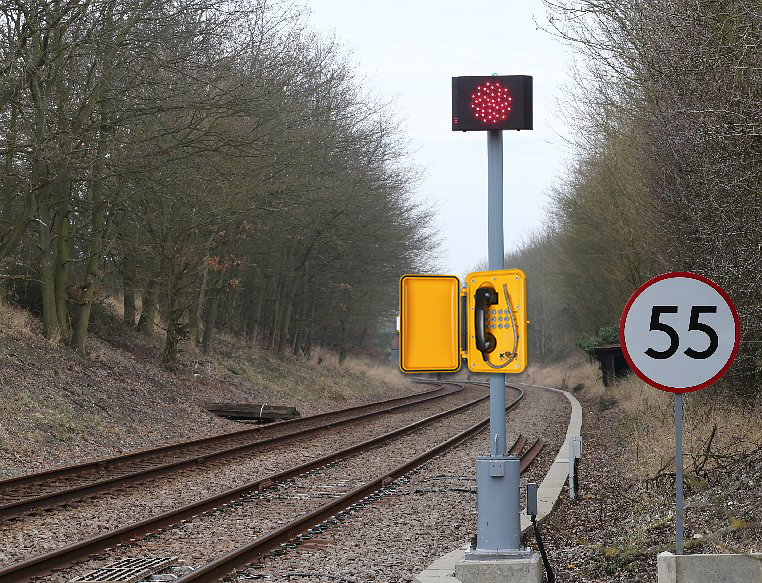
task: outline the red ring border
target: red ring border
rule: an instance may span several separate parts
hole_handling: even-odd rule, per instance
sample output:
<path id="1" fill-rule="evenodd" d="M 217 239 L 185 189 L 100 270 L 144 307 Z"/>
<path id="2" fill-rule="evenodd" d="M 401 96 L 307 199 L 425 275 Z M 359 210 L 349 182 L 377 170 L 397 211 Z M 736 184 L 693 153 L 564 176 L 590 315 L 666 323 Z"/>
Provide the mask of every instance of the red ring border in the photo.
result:
<path id="1" fill-rule="evenodd" d="M 727 292 L 712 280 L 704 276 L 689 272 L 669 272 L 655 277 L 642 284 L 631 296 L 624 307 L 620 321 L 619 336 L 623 354 L 629 366 L 641 380 L 658 389 L 673 393 L 687 393 L 702 389 L 712 384 L 725 374 L 734 361 L 739 348 L 741 332 L 740 321 L 735 305 Z M 735 326 L 735 342 L 731 355 L 722 369 L 709 380 L 691 387 L 677 388 L 666 386 L 651 380 L 635 366 L 628 352 L 624 339 L 624 328 L 627 315 L 631 306 L 640 294 L 652 285 L 662 280 L 678 277 L 698 280 L 711 286 L 723 297 L 730 308 L 734 318 Z"/>

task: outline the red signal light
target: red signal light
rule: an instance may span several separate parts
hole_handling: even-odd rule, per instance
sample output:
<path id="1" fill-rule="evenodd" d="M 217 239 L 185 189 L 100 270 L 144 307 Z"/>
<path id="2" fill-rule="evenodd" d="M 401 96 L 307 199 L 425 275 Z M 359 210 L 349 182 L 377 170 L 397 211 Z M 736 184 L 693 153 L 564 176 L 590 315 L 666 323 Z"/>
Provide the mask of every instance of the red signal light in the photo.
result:
<path id="1" fill-rule="evenodd" d="M 507 119 L 508 114 L 511 110 L 511 103 L 512 99 L 507 88 L 502 85 L 499 81 L 477 85 L 476 90 L 471 96 L 471 101 L 470 106 L 473 111 L 474 117 L 483 122 L 494 124 Z"/>
<path id="2" fill-rule="evenodd" d="M 492 130 L 511 130 L 532 129 L 532 76 L 515 75 L 513 76 L 489 76 L 453 77 L 453 130 L 467 131 Z"/>

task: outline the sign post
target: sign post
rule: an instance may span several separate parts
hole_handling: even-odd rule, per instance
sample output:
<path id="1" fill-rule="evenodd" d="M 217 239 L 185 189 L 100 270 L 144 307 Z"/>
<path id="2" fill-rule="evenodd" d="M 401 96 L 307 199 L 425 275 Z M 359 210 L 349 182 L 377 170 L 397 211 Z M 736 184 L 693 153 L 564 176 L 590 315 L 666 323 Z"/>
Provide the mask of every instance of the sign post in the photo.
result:
<path id="1" fill-rule="evenodd" d="M 490 456 L 479 456 L 476 461 L 477 493 L 477 544 L 469 558 L 507 558 L 527 555 L 520 545 L 520 502 L 519 487 L 520 461 L 516 456 L 508 455 L 506 449 L 505 382 L 505 370 L 515 357 L 518 338 L 514 321 L 511 326 L 514 337 L 511 355 L 509 347 L 498 344 L 496 335 L 491 334 L 488 342 L 474 326 L 475 339 L 489 372 L 490 388 Z M 531 130 L 533 126 L 532 102 L 533 81 L 531 76 L 520 75 L 500 76 L 458 76 L 452 79 L 452 131 L 487 131 L 488 215 L 488 262 L 490 271 L 504 270 L 503 189 L 503 130 Z M 474 311 L 476 317 L 488 314 L 483 308 L 488 299 L 495 309 L 490 311 L 490 330 L 504 330 L 503 323 L 491 322 L 505 314 L 512 316 L 514 309 L 526 309 L 523 305 L 510 302 L 507 287 L 492 286 L 474 290 L 478 297 L 482 298 L 479 311 Z M 506 355 L 506 362 L 499 365 L 490 362 L 489 352 Z M 486 332 L 486 320 L 478 323 Z M 469 371 L 476 364 L 469 358 Z M 515 368 L 524 369 L 517 361 Z"/>
<path id="2" fill-rule="evenodd" d="M 683 394 L 679 392 L 675 394 L 675 405 L 674 409 L 675 421 L 675 473 L 676 495 L 676 515 L 675 520 L 676 542 L 676 555 L 683 555 L 684 525 L 684 502 L 683 479 L 683 431 L 682 422 L 683 418 L 682 413 L 683 405 L 682 400 Z"/>
<path id="3" fill-rule="evenodd" d="M 699 390 L 711 385 L 727 371 L 736 356 L 740 340 L 740 323 L 736 309 L 728 293 L 708 278 L 690 272 L 671 272 L 652 278 L 635 291 L 626 304 L 620 320 L 620 340 L 625 358 L 636 375 L 655 388 L 675 394 L 675 466 L 676 488 L 676 554 L 683 554 L 684 507 L 683 484 L 683 438 L 682 409 L 683 393 Z"/>

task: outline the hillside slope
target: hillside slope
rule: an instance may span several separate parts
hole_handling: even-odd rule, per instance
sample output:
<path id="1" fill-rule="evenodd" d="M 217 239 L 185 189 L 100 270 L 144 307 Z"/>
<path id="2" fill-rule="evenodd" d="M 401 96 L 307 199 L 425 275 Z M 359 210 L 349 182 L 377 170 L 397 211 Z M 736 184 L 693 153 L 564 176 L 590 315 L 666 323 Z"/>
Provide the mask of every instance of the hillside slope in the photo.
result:
<path id="1" fill-rule="evenodd" d="M 26 312 L 7 306 L 0 306 L 0 400 L 0 478 L 192 437 L 199 437 L 242 428 L 241 424 L 217 418 L 200 408 L 197 403 L 208 401 L 260 402 L 298 406 L 302 415 L 415 391 L 410 382 L 391 367 L 379 367 L 354 361 L 341 369 L 332 354 L 320 353 L 310 362 L 296 358 L 277 359 L 273 354 L 220 339 L 218 354 L 204 359 L 188 342 L 177 370 L 168 370 L 160 364 L 160 351 L 153 341 L 124 328 L 91 339 L 88 359 L 83 359 L 66 347 L 52 345 L 42 337 L 39 322 Z"/>

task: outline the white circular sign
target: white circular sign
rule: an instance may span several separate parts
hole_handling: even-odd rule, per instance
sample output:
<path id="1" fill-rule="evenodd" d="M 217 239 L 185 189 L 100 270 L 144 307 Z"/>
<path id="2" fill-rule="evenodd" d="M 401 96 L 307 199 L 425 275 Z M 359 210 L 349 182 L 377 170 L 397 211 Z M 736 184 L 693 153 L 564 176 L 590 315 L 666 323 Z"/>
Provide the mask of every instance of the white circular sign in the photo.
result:
<path id="1" fill-rule="evenodd" d="M 632 370 L 642 379 L 656 388 L 672 392 L 691 392 L 710 385 L 725 373 L 735 358 L 740 340 L 740 322 L 733 302 L 724 290 L 707 278 L 688 272 L 672 272 L 653 278 L 640 287 L 627 302 L 620 321 L 620 339 L 624 355 Z"/>

